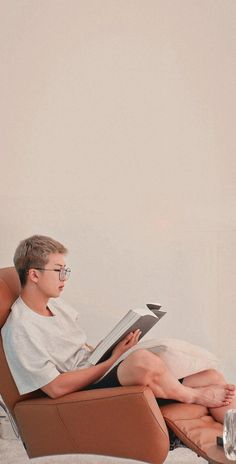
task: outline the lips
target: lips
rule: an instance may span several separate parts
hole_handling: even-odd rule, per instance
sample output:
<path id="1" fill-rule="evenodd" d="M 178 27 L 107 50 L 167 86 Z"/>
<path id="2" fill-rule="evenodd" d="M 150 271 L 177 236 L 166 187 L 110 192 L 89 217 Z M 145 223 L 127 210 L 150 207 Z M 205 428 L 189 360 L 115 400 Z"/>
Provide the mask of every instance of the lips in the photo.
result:
<path id="1" fill-rule="evenodd" d="M 64 288 L 64 285 L 63 285 L 59 287 L 59 289 L 61 292 Z"/>

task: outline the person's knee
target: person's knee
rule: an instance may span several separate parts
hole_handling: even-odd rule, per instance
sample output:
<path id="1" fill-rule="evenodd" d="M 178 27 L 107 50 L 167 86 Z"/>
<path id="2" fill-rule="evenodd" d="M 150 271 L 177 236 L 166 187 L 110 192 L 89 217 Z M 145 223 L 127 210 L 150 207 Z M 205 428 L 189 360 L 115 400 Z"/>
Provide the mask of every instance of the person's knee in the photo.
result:
<path id="1" fill-rule="evenodd" d="M 142 366 L 147 367 L 150 369 L 154 368 L 157 369 L 159 365 L 159 367 L 160 367 L 164 366 L 164 362 L 161 359 L 161 358 L 149 351 L 144 349 L 139 349 L 130 354 L 129 358 L 132 358 L 132 362 L 137 366 Z"/>
<path id="2" fill-rule="evenodd" d="M 143 385 L 148 385 L 153 379 L 153 378 L 163 374 L 163 373 L 166 368 L 164 362 L 156 355 L 146 350 L 141 349 L 132 353 L 129 357 L 132 364 L 132 369 L 137 383 Z"/>
<path id="3" fill-rule="evenodd" d="M 204 372 L 206 372 L 208 379 L 211 384 L 217 384 L 222 385 L 226 383 L 226 382 L 222 373 L 217 370 L 218 369 L 210 368 L 212 369 L 208 369 Z"/>

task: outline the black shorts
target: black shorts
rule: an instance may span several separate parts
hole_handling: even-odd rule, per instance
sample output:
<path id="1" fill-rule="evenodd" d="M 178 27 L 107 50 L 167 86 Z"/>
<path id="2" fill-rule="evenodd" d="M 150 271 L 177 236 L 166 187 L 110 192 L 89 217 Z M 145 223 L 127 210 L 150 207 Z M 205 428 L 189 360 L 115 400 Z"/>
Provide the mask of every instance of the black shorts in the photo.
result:
<path id="1" fill-rule="evenodd" d="M 118 380 L 117 371 L 118 368 L 121 363 L 120 363 L 114 367 L 100 380 L 83 388 L 82 391 L 103 388 L 111 388 L 118 387 L 122 386 Z M 176 400 L 166 399 L 160 398 L 156 398 L 156 400 L 159 406 L 163 406 L 167 404 L 179 402 Z M 184 378 L 178 380 L 180 381 L 178 382 L 183 383 Z"/>
<path id="2" fill-rule="evenodd" d="M 103 388 L 110 388 L 117 387 L 121 386 L 121 385 L 118 379 L 117 372 L 118 367 L 120 364 L 120 363 L 114 367 L 100 380 L 83 388 L 82 390 L 89 390 Z"/>

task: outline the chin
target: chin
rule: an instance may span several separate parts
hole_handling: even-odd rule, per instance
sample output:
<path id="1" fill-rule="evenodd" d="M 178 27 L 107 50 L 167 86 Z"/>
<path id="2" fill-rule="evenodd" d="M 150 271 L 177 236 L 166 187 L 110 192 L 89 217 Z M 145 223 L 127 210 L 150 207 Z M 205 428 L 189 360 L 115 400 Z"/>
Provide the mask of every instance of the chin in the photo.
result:
<path id="1" fill-rule="evenodd" d="M 59 291 L 52 293 L 54 294 L 51 294 L 49 298 L 56 298 L 60 296 L 61 292 L 62 291 L 57 290 Z"/>

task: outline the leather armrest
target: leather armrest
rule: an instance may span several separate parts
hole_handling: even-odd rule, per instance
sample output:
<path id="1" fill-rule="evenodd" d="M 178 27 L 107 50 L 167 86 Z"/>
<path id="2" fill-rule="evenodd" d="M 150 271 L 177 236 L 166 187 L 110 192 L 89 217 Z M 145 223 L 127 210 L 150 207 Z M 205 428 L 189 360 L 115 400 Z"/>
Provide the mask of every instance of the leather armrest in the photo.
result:
<path id="1" fill-rule="evenodd" d="M 15 414 L 22 438 L 26 446 L 27 451 L 30 457 L 54 454 L 79 453 L 97 454 L 123 457 L 140 460 L 156 464 L 162 464 L 166 457 L 169 449 L 169 441 L 168 432 L 163 418 L 152 391 L 146 387 L 131 386 L 133 387 L 122 387 L 76 392 L 57 399 L 43 398 L 33 399 L 19 402 L 15 407 Z"/>

